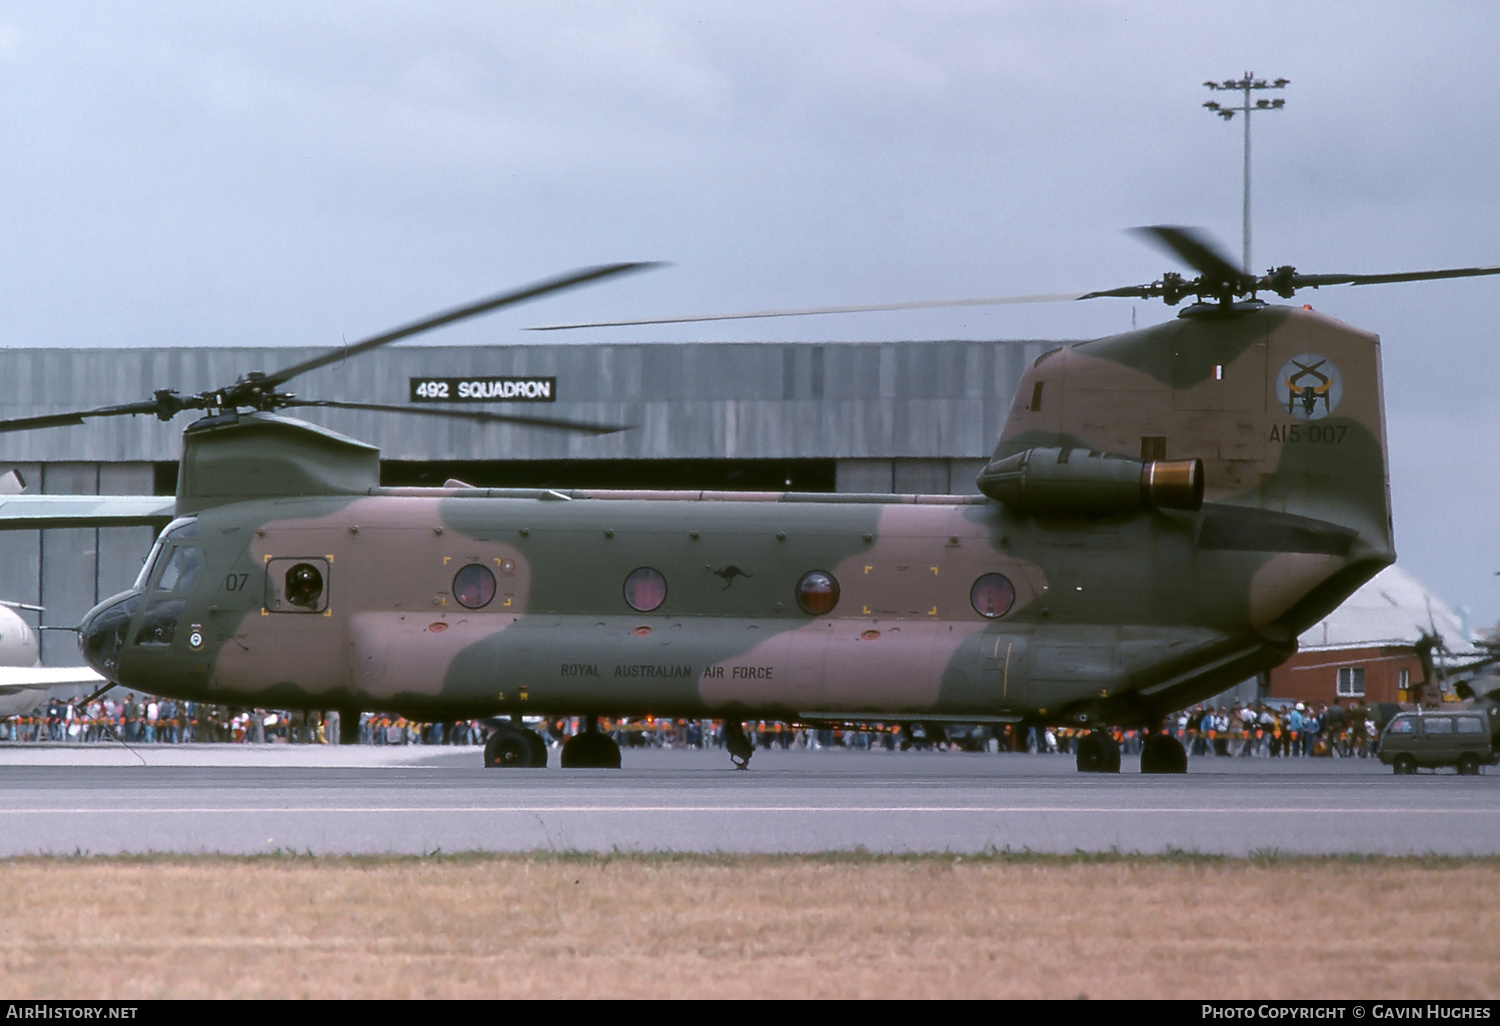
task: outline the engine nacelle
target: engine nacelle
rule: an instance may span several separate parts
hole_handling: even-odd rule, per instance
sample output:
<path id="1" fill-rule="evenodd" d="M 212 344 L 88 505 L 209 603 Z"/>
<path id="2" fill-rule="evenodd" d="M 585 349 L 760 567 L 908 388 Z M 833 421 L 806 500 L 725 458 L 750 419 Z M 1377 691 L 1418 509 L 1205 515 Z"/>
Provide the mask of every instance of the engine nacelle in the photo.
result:
<path id="1" fill-rule="evenodd" d="M 982 493 L 1027 514 L 1090 515 L 1096 516 L 1125 514 L 1146 508 L 1196 511 L 1203 504 L 1204 474 L 1202 460 L 1146 461 L 1081 449 L 1035 448 L 990 462 L 976 479 Z"/>

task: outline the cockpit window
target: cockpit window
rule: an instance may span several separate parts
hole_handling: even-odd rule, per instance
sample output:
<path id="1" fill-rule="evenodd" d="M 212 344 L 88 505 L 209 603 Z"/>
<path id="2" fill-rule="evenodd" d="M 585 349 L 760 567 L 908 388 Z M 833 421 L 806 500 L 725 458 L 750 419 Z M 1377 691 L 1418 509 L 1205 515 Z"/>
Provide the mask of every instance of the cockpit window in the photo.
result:
<path id="1" fill-rule="evenodd" d="M 185 600 L 164 600 L 158 599 L 150 604 L 141 618 L 141 623 L 135 638 L 135 644 L 147 646 L 166 646 L 173 642 L 176 628 L 185 605 Z"/>
<path id="2" fill-rule="evenodd" d="M 164 545 L 163 541 L 159 536 L 143 563 L 142 568 L 134 583 L 132 590 L 143 591 L 162 551 Z"/>
<path id="3" fill-rule="evenodd" d="M 167 562 L 157 586 L 157 590 L 167 592 L 190 590 L 202 563 L 197 547 L 189 545 L 180 545 L 175 547 Z"/>
<path id="4" fill-rule="evenodd" d="M 157 539 L 143 564 L 142 569 L 134 583 L 133 590 L 144 590 L 154 571 L 158 561 L 164 551 L 169 550 L 171 542 L 197 538 L 197 520 L 193 517 L 183 517 L 175 520 L 168 524 Z"/>
<path id="5" fill-rule="evenodd" d="M 162 536 L 164 540 L 179 541 L 187 539 L 196 539 L 198 535 L 198 523 L 195 517 L 183 517 L 172 521 L 164 530 Z"/>

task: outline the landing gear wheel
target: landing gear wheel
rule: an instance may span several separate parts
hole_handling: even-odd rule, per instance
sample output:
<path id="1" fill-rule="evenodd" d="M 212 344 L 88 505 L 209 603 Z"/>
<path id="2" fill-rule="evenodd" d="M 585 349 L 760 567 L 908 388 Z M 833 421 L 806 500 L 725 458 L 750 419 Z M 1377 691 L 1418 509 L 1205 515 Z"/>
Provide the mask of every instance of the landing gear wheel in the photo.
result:
<path id="1" fill-rule="evenodd" d="M 1403 754 L 1396 757 L 1393 763 L 1393 772 L 1397 775 L 1413 775 L 1416 771 L 1416 764 L 1414 758 L 1408 754 Z"/>
<path id="2" fill-rule="evenodd" d="M 1077 768 L 1079 772 L 1118 773 L 1120 768 L 1120 754 L 1118 745 L 1110 735 L 1102 731 L 1095 730 L 1087 733 L 1079 740 L 1077 748 Z"/>
<path id="3" fill-rule="evenodd" d="M 586 768 L 619 769 L 621 765 L 620 747 L 608 735 L 596 730 L 587 730 L 573 736 L 563 743 L 559 764 L 564 768 Z"/>
<path id="4" fill-rule="evenodd" d="M 1163 733 L 1152 733 L 1144 739 L 1140 766 L 1142 774 L 1178 774 L 1185 773 L 1187 769 L 1187 756 L 1185 748 L 1175 736 Z"/>
<path id="5" fill-rule="evenodd" d="M 533 766 L 535 757 L 531 741 L 526 737 L 533 732 L 506 727 L 501 727 L 492 733 L 485 743 L 484 752 L 484 763 L 487 768 L 527 768 Z"/>
<path id="6" fill-rule="evenodd" d="M 726 749 L 737 770 L 748 770 L 748 764 L 754 753 L 754 748 L 743 730 L 742 724 L 736 720 L 729 719 L 724 722 L 723 729 Z"/>
<path id="7" fill-rule="evenodd" d="M 1461 755 L 1457 763 L 1457 771 L 1459 775 L 1478 775 L 1479 769 L 1479 762 L 1476 756 L 1470 753 L 1466 753 Z"/>

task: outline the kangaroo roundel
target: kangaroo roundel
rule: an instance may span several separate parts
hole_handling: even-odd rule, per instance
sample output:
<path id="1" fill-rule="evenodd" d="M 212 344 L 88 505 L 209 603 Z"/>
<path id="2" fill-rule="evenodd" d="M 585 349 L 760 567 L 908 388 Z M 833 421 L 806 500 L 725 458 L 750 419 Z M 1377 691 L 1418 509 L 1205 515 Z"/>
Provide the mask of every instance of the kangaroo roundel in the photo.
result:
<path id="1" fill-rule="evenodd" d="M 1314 354 L 1304 354 L 1291 359 L 1282 368 L 1276 380 L 1276 392 L 1278 403 L 1294 418 L 1302 420 L 1318 420 L 1328 416 L 1336 409 L 1342 399 L 1342 379 L 1338 368 L 1327 358 Z"/>

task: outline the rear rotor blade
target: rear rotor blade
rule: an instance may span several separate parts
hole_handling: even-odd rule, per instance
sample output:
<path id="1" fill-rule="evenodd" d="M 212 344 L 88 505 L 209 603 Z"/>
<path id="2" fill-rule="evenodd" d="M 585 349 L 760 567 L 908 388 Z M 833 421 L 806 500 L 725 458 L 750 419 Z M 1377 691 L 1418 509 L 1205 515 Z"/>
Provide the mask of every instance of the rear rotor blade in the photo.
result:
<path id="1" fill-rule="evenodd" d="M 1345 284 L 1356 285 L 1418 281 L 1481 276 L 1500 274 L 1500 266 L 1462 268 L 1381 274 L 1296 274 L 1293 279 L 1294 286 L 1299 288 L 1306 287 L 1316 288 L 1325 285 Z"/>
<path id="2" fill-rule="evenodd" d="M 425 406 L 406 406 L 327 400 L 312 400 L 292 399 L 281 405 L 291 407 L 345 409 L 441 417 L 481 423 L 503 423 L 561 430 L 596 435 L 609 434 L 631 429 L 629 425 L 604 424 L 560 418 L 552 418 Z"/>
<path id="3" fill-rule="evenodd" d="M 266 388 L 275 388 L 304 373 L 387 344 L 443 326 L 552 293 L 561 291 L 622 274 L 661 266 L 660 262 L 626 262 L 584 268 L 443 312 L 282 369 L 258 380 Z"/>
<path id="4" fill-rule="evenodd" d="M 81 425 L 86 419 L 127 415 L 156 414 L 160 408 L 156 400 L 152 400 L 80 411 L 6 420 L 0 420 L 0 433 L 13 432 L 55 427 Z"/>
<path id="5" fill-rule="evenodd" d="M 1129 229 L 1133 233 L 1177 255 L 1187 264 L 1200 272 L 1211 280 L 1232 283 L 1245 276 L 1219 250 L 1215 242 L 1207 234 L 1192 228 L 1180 226 L 1145 226 Z"/>
<path id="6" fill-rule="evenodd" d="M 842 306 L 763 311 L 716 315 L 705 315 L 596 322 L 588 322 L 535 326 L 524 329 L 534 331 L 555 331 L 591 328 L 638 326 L 822 315 L 963 307 L 1072 301 L 1086 296 L 1082 293 L 1054 293 L 1016 296 Z"/>

